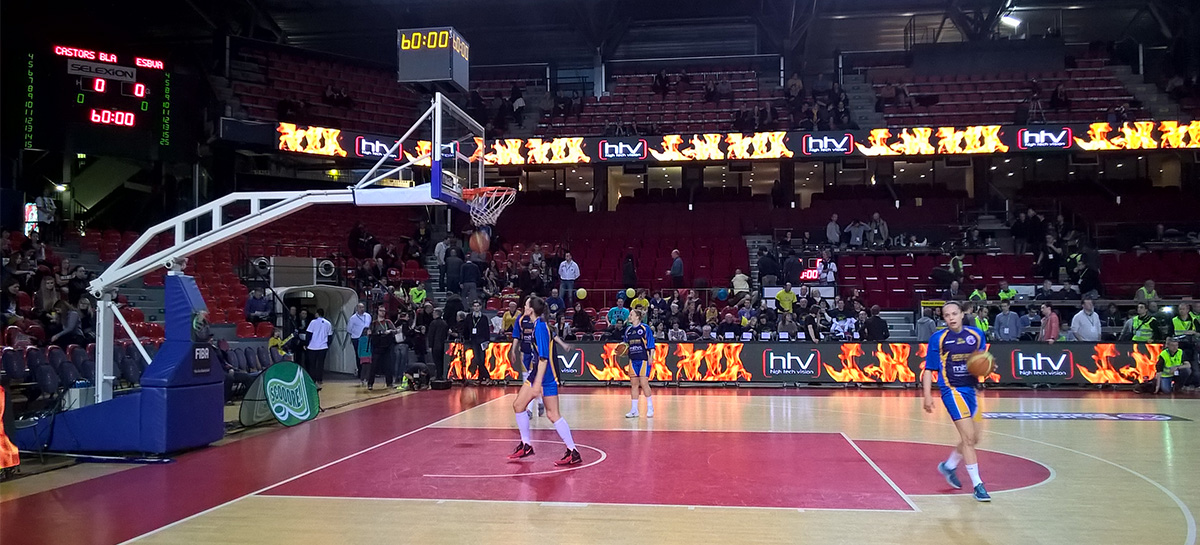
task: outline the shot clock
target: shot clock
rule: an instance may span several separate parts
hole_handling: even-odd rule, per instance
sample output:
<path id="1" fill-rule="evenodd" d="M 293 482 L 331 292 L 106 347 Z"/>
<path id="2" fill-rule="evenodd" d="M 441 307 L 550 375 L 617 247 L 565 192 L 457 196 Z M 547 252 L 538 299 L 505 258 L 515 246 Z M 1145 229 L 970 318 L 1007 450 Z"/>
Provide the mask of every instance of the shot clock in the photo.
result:
<path id="1" fill-rule="evenodd" d="M 397 41 L 398 63 L 398 81 L 406 83 L 447 81 L 464 90 L 469 87 L 469 72 L 470 46 L 462 36 L 452 27 L 437 27 L 431 28 L 399 30 Z"/>

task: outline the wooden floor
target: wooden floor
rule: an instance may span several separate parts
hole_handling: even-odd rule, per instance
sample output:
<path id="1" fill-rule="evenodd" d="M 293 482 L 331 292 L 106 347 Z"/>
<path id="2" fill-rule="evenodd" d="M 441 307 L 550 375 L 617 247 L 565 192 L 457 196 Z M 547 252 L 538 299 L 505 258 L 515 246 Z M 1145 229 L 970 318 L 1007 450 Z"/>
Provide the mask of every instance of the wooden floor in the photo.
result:
<path id="1" fill-rule="evenodd" d="M 82 465 L 0 485 L 0 543 L 36 543 L 255 544 L 504 543 L 925 543 L 1195 543 L 1193 507 L 1200 504 L 1200 399 L 1139 397 L 1130 393 L 982 392 L 985 412 L 1060 413 L 1161 413 L 1192 420 L 986 420 L 980 471 L 996 493 L 988 505 L 949 490 L 934 468 L 957 437 L 942 407 L 927 416 L 915 391 L 659 389 L 654 419 L 625 420 L 629 405 L 627 390 L 566 388 L 560 400 L 585 458 L 585 466 L 564 472 L 552 465 L 563 449 L 545 418 L 535 419 L 537 455 L 527 464 L 510 464 L 503 458 L 517 443 L 511 408 L 512 388 L 457 388 L 451 391 L 395 395 L 346 408 L 295 428 L 279 429 L 182 456 L 173 465 L 140 467 L 106 475 L 101 466 Z M 360 396 L 352 384 L 326 398 Z"/>

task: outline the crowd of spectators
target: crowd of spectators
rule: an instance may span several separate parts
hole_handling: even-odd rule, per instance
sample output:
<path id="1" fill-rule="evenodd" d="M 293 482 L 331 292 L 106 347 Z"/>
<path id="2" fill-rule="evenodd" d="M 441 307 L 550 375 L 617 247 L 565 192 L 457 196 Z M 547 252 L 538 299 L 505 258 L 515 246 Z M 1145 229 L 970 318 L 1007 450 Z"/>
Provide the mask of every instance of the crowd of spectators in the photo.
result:
<path id="1" fill-rule="evenodd" d="M 0 272 L 0 327 L 16 326 L 29 336 L 34 344 L 52 344 L 65 348 L 73 344 L 82 345 L 95 341 L 95 304 L 86 290 L 94 274 L 82 266 L 73 266 L 69 259 L 56 256 L 51 248 L 43 243 L 36 229 L 26 236 L 19 232 L 0 231 L 0 255 L 3 259 L 3 268 Z"/>
<path id="2" fill-rule="evenodd" d="M 818 130 L 852 130 L 860 128 L 853 120 L 849 106 L 849 97 L 839 83 L 828 80 L 820 73 L 811 90 L 806 90 L 804 82 L 798 73 L 793 73 L 786 83 L 785 88 L 788 128 L 795 130 L 813 131 Z"/>
<path id="3" fill-rule="evenodd" d="M 524 89 L 514 82 L 507 96 L 499 92 L 489 99 L 485 99 L 478 89 L 472 91 L 467 100 L 466 111 L 475 119 L 484 121 L 485 129 L 490 136 L 503 136 L 509 131 L 511 123 L 524 128 L 527 103 Z"/>

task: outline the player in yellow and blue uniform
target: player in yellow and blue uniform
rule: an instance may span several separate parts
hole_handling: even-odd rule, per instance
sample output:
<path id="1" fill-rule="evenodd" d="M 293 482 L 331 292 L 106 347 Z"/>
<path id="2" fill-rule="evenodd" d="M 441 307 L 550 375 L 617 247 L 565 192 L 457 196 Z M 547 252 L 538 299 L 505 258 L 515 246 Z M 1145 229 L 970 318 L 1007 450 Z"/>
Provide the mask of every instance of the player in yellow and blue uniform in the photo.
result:
<path id="1" fill-rule="evenodd" d="M 570 428 L 559 412 L 558 393 L 558 378 L 553 352 L 554 339 L 549 325 L 542 317 L 546 310 L 546 302 L 539 297 L 533 296 L 526 301 L 525 316 L 533 320 L 533 340 L 532 347 L 536 356 L 530 359 L 529 378 L 522 385 L 513 404 L 514 413 L 520 433 L 521 443 L 513 453 L 508 456 L 510 460 L 520 459 L 535 454 L 531 442 L 530 418 L 527 407 L 532 400 L 541 396 L 544 402 L 546 415 L 552 423 L 566 446 L 566 454 L 555 464 L 559 466 L 566 466 L 580 464 L 582 460 L 573 440 Z"/>
<path id="2" fill-rule="evenodd" d="M 630 377 L 631 391 L 631 411 L 626 414 L 626 418 L 635 418 L 639 417 L 638 404 L 640 391 L 644 391 L 647 401 L 647 418 L 652 418 L 654 414 L 653 400 L 649 384 L 649 378 L 652 358 L 655 347 L 655 340 L 652 329 L 643 322 L 645 311 L 639 308 L 630 311 L 630 323 L 624 333 L 624 341 L 628 348 L 628 354 L 634 374 Z"/>
<path id="3" fill-rule="evenodd" d="M 523 313 L 513 324 L 512 336 L 514 347 L 519 353 L 520 357 L 515 359 L 523 364 L 522 381 L 528 381 L 531 370 L 535 368 L 536 361 L 535 354 L 535 318 Z M 538 416 L 544 416 L 546 407 L 539 397 L 538 402 Z M 532 417 L 533 412 L 533 401 L 531 400 L 526 412 Z"/>
<path id="4" fill-rule="evenodd" d="M 944 304 L 942 316 L 948 327 L 938 331 L 929 339 L 925 369 L 922 374 L 924 410 L 929 413 L 933 412 L 932 383 L 932 373 L 938 373 L 937 381 L 944 406 L 949 413 L 960 435 L 960 441 L 947 460 L 939 464 L 938 469 L 952 487 L 961 488 L 961 483 L 955 471 L 960 461 L 964 462 L 973 485 L 973 496 L 977 501 L 986 502 L 991 500 L 979 476 L 978 463 L 975 447 L 978 440 L 982 415 L 977 404 L 975 387 L 979 380 L 967 371 L 967 361 L 973 353 L 986 350 L 987 344 L 983 332 L 977 328 L 963 326 L 963 308 L 957 301 Z"/>

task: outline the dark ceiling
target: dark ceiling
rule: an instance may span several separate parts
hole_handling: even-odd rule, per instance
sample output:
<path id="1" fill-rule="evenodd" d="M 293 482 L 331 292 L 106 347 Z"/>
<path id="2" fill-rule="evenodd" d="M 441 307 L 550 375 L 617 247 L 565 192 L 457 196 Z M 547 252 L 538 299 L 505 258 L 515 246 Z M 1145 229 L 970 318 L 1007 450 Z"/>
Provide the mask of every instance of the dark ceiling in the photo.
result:
<path id="1" fill-rule="evenodd" d="M 617 0 L 188 0 L 102 2 L 77 0 L 6 3 L 2 26 L 6 46 L 18 39 L 43 38 L 128 46 L 209 49 L 215 36 L 235 35 L 390 63 L 394 60 L 396 29 L 451 25 L 469 40 L 477 63 L 545 62 L 567 67 L 589 65 L 599 51 L 605 59 L 760 53 L 778 54 L 789 30 L 809 30 L 804 37 L 797 33 L 794 52 L 808 63 L 827 62 L 833 51 L 902 50 L 907 40 L 950 42 L 964 39 L 954 20 L 943 19 L 948 4 L 968 13 L 1000 6 L 1004 0 L 753 0 L 657 2 Z M 1023 21 L 1016 33 L 1038 34 L 1058 26 L 1067 42 L 1134 40 L 1151 46 L 1167 43 L 1163 28 L 1149 4 L 1170 4 L 1176 0 L 1008 0 L 1009 13 Z M 1002 34 L 1014 33 L 1001 25 Z"/>

